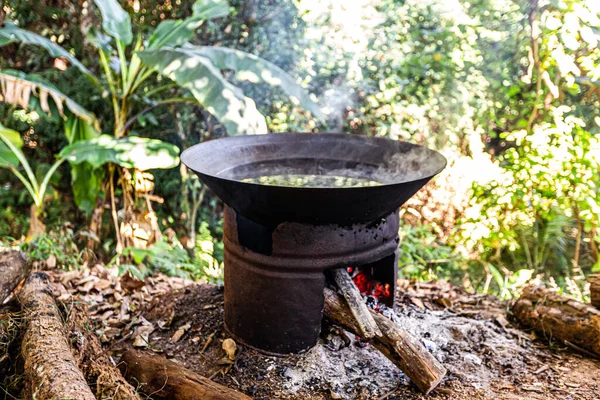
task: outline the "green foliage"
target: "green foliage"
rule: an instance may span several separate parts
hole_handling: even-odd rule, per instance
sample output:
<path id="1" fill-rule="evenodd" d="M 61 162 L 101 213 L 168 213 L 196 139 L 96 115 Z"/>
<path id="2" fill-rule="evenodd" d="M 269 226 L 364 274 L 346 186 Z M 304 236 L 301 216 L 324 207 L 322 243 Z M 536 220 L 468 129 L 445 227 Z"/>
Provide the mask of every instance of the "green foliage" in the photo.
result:
<path id="1" fill-rule="evenodd" d="M 21 42 L 27 44 L 41 47 L 47 51 L 52 57 L 64 57 L 76 67 L 80 71 L 93 82 L 97 84 L 97 78 L 76 58 L 63 48 L 44 37 L 29 31 L 20 28 L 11 21 L 4 21 L 4 25 L 0 30 L 0 37 L 4 41 L 0 41 L 0 46 L 2 46 L 12 42 Z"/>
<path id="2" fill-rule="evenodd" d="M 309 96 L 301 86 L 286 72 L 274 64 L 254 55 L 239 50 L 210 46 L 197 46 L 189 45 L 184 47 L 197 55 L 209 59 L 216 68 L 223 70 L 230 70 L 235 72 L 237 81 L 247 81 L 253 83 L 265 83 L 272 87 L 277 87 L 281 89 L 289 96 L 297 99 L 301 107 L 311 112 L 315 117 L 322 118 L 323 114 L 318 106 Z"/>
<path id="3" fill-rule="evenodd" d="M 5 128 L 0 124 L 0 168 L 8 168 L 23 184 L 30 195 L 40 214 L 44 204 L 44 199 L 48 185 L 52 176 L 64 160 L 60 159 L 51 166 L 45 174 L 40 182 L 20 148 L 22 141 L 18 132 Z M 27 173 L 24 175 L 17 169 L 19 163 Z"/>
<path id="4" fill-rule="evenodd" d="M 35 110 L 41 113 L 47 113 L 50 115 L 65 117 L 65 108 L 77 117 L 83 120 L 81 124 L 85 123 L 90 126 L 90 129 L 98 129 L 98 122 L 94 114 L 90 112 L 70 98 L 61 92 L 53 85 L 45 79 L 35 74 L 25 74 L 19 71 L 5 69 L 0 72 L 0 84 L 2 88 L 2 97 L 5 102 L 21 106 L 23 109 Z M 76 120 L 70 115 L 69 120 Z"/>
<path id="5" fill-rule="evenodd" d="M 474 189 L 474 206 L 478 215 L 463 225 L 463 236 L 470 247 L 479 246 L 481 252 L 503 259 L 505 263 L 518 267 L 520 263 L 537 272 L 547 271 L 552 265 L 563 273 L 568 272 L 570 262 L 568 249 L 573 248 L 575 239 L 571 232 L 575 229 L 578 235 L 587 235 L 595 241 L 593 233 L 597 228 L 600 211 L 599 198 L 600 178 L 597 172 L 600 168 L 600 142 L 597 137 L 584 130 L 582 121 L 576 118 L 563 116 L 569 108 L 560 107 L 554 110 L 555 122 L 537 125 L 531 135 L 522 130 L 513 132 L 504 136 L 511 146 L 501 157 L 502 177 L 485 185 L 476 185 Z"/>
<path id="6" fill-rule="evenodd" d="M 518 271 L 504 275 L 492 264 L 487 264 L 487 268 L 491 274 L 498 288 L 496 293 L 500 298 L 505 299 L 518 298 L 522 289 L 527 285 L 534 275 L 534 271 L 531 269 L 519 269 Z"/>
<path id="7" fill-rule="evenodd" d="M 58 156 L 74 164 L 88 163 L 95 169 L 107 163 L 113 163 L 128 168 L 134 168 L 141 170 L 160 168 L 166 169 L 176 167 L 179 163 L 179 150 L 176 146 L 158 140 L 138 137 L 131 137 L 116 139 L 108 135 L 103 135 L 99 137 L 84 141 L 77 142 L 64 148 Z"/>
<path id="8" fill-rule="evenodd" d="M 161 48 L 165 46 L 174 47 L 178 47 L 184 44 L 193 38 L 196 30 L 207 20 L 226 16 L 230 11 L 227 1 L 223 0 L 212 0 L 208 1 L 196 1 L 192 7 L 193 13 L 191 17 L 181 20 L 166 20 L 161 22 L 150 37 L 147 49 L 150 50 Z"/>
<path id="9" fill-rule="evenodd" d="M 76 236 L 70 224 L 66 224 L 49 233 L 45 233 L 29 241 L 22 243 L 20 247 L 21 251 L 27 254 L 31 262 L 42 262 L 47 263 L 51 258 L 58 269 L 71 270 L 79 268 L 83 262 L 83 250 L 80 250 L 76 244 Z"/>
<path id="10" fill-rule="evenodd" d="M 94 0 L 102 15 L 102 29 L 111 36 L 120 41 L 125 45 L 129 45 L 133 39 L 132 29 L 130 16 L 124 11 L 116 0 Z"/>
<path id="11" fill-rule="evenodd" d="M 204 107 L 222 123 L 227 131 L 233 134 L 248 133 L 266 133 L 266 123 L 263 116 L 257 110 L 254 101 L 245 96 L 241 90 L 226 80 L 219 69 L 214 66 L 208 59 L 194 53 L 192 49 L 184 48 L 174 49 L 165 47 L 159 50 L 145 51 L 138 54 L 144 64 L 155 70 L 159 70 L 164 75 L 175 81 L 180 86 L 189 90 L 200 105 Z"/>
<path id="12" fill-rule="evenodd" d="M 408 224 L 403 224 L 400 229 L 400 234 L 399 257 L 398 263 L 399 267 L 399 275 L 408 278 L 421 280 L 444 279 L 453 279 L 460 278 L 466 261 L 459 255 L 451 247 L 439 242 L 436 235 L 432 232 L 432 228 L 424 225 L 418 226 L 412 226 Z"/>
<path id="13" fill-rule="evenodd" d="M 130 258 L 133 264 L 119 264 L 119 274 L 131 273 L 131 275 L 141 280 L 157 272 L 161 272 L 170 276 L 177 276 L 188 279 L 203 280 L 215 283 L 222 282 L 223 276 L 222 265 L 214 258 L 214 241 L 206 225 L 202 223 L 192 257 L 179 241 L 170 244 L 165 241 L 156 242 L 150 249 L 138 249 L 130 246 L 124 250 L 122 256 Z"/>
<path id="14" fill-rule="evenodd" d="M 8 129 L 7 129 L 0 125 L 0 136 L 2 140 L 0 143 L 0 167 L 6 168 L 15 167 L 19 164 L 19 159 L 17 150 L 21 148 L 23 144 L 20 134 L 18 132 Z"/>

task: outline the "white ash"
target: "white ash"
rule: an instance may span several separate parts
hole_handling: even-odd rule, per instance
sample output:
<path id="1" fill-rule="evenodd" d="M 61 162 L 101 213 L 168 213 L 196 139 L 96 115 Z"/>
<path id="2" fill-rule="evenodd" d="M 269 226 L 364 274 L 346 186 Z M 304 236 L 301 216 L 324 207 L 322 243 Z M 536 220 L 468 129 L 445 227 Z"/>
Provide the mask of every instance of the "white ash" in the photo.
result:
<path id="1" fill-rule="evenodd" d="M 465 317 L 448 311 L 429 311 L 410 307 L 396 311 L 394 319 L 399 325 L 419 338 L 428 349 L 448 370 L 450 375 L 458 378 L 463 382 L 484 391 L 490 390 L 490 384 L 497 376 L 498 366 L 508 369 L 525 367 L 530 351 L 520 345 L 492 321 L 483 321 Z M 344 348 L 334 334 L 329 334 L 325 339 L 321 338 L 315 347 L 300 358 L 294 367 L 286 370 L 285 375 L 289 380 L 284 389 L 290 393 L 296 393 L 299 389 L 313 386 L 328 387 L 333 398 L 350 399 L 372 399 L 387 393 L 397 387 L 408 383 L 408 378 L 384 356 L 372 346 L 361 347 L 355 342 Z"/>
<path id="2" fill-rule="evenodd" d="M 286 370 L 285 375 L 289 380 L 285 386 L 285 390 L 294 393 L 301 389 L 315 385 L 328 387 L 332 398 L 349 399 L 371 399 L 382 395 L 392 390 L 405 379 L 402 373 L 384 356 L 371 346 L 362 348 L 354 341 L 350 346 L 335 350 L 328 348 L 328 342 L 335 337 L 331 335 L 326 339 L 320 339 L 317 345 L 300 358 L 294 367 Z"/>

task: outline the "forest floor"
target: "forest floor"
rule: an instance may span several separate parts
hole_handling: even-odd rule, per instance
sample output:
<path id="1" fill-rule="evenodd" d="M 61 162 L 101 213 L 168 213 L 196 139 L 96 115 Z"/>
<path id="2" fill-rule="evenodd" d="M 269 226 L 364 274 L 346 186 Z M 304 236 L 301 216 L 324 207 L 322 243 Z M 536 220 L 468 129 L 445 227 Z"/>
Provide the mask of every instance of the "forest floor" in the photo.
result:
<path id="1" fill-rule="evenodd" d="M 508 303 L 488 295 L 472 294 L 445 282 L 418 283 L 405 281 L 400 282 L 397 298 L 396 315 L 401 326 L 418 336 L 434 355 L 448 370 L 448 375 L 438 389 L 428 396 L 421 395 L 402 373 L 373 347 L 358 340 L 352 335 L 325 324 L 317 346 L 303 354 L 284 357 L 268 356 L 239 344 L 235 362 L 229 362 L 221 343 L 228 337 L 223 325 L 223 288 L 159 275 L 142 282 L 116 277 L 115 271 L 96 266 L 90 269 L 68 272 L 50 271 L 58 298 L 66 304 L 74 300 L 87 302 L 95 329 L 105 349 L 117 360 L 121 352 L 130 347 L 156 352 L 200 374 L 258 399 L 495 399 L 600 399 L 600 361 L 518 328 L 511 320 Z"/>

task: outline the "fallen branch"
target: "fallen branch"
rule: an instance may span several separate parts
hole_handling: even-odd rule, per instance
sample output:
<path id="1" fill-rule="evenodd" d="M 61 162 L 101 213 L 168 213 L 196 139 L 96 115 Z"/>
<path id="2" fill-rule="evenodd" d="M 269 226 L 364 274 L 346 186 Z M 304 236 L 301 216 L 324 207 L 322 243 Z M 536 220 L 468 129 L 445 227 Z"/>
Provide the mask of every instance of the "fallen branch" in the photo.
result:
<path id="1" fill-rule="evenodd" d="M 367 339 L 371 339 L 376 336 L 382 336 L 382 333 L 370 312 L 360 292 L 345 269 L 346 268 L 337 268 L 328 272 L 345 299 L 347 304 L 351 311 L 361 332 L 361 336 Z"/>
<path id="2" fill-rule="evenodd" d="M 369 310 L 382 333 L 382 337 L 373 337 L 370 342 L 408 376 L 415 385 L 425 394 L 431 392 L 440 382 L 446 373 L 446 369 L 428 351 L 418 339 L 384 316 Z M 325 288 L 324 293 L 325 297 L 324 314 L 329 320 L 360 336 L 362 334 L 350 309 L 341 297 L 331 289 Z"/>
<path id="3" fill-rule="evenodd" d="M 89 329 L 89 322 L 87 308 L 81 304 L 73 304 L 69 311 L 68 322 L 68 329 L 71 340 L 71 344 L 75 358 L 79 367 L 82 371 L 90 387 L 94 389 L 94 393 L 97 399 L 126 400 L 140 400 L 142 399 L 133 386 L 130 385 L 121 374 L 108 355 L 102 348 L 95 333 Z"/>
<path id="4" fill-rule="evenodd" d="M 592 306 L 567 298 L 549 290 L 542 286 L 530 286 L 525 289 L 517 302 L 513 305 L 512 310 L 515 317 L 524 325 L 532 328 L 545 337 L 557 339 L 574 344 L 600 356 L 600 311 Z"/>
<path id="5" fill-rule="evenodd" d="M 251 398 L 239 392 L 220 385 L 181 366 L 165 358 L 133 350 L 128 350 L 122 355 L 119 365 L 121 372 L 144 393 L 151 394 L 153 398 L 177 400 L 191 400 L 195 399 L 212 400 L 251 400 Z"/>
<path id="6" fill-rule="evenodd" d="M 21 349 L 29 393 L 37 400 L 63 399 L 78 400 L 96 400 L 88 386 L 82 373 L 78 368 L 68 343 L 60 314 L 52 294 L 49 278 L 46 274 L 39 272 L 29 275 L 18 296 L 24 313 L 25 329 Z"/>
<path id="7" fill-rule="evenodd" d="M 26 277 L 29 271 L 29 264 L 24 254 L 16 250 L 0 252 L 0 303 L 1 305 L 19 283 L 22 280 Z"/>

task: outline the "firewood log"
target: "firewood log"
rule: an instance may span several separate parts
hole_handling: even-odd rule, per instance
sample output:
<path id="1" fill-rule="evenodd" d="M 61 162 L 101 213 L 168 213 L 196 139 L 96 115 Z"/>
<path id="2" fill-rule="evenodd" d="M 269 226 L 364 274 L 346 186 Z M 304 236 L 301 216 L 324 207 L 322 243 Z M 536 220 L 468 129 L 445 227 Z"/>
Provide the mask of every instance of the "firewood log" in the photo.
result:
<path id="1" fill-rule="evenodd" d="M 600 356 L 600 311 L 593 306 L 576 301 L 560 295 L 542 286 L 531 286 L 525 288 L 521 296 L 512 308 L 513 313 L 519 322 L 528 327 L 532 328 L 537 332 L 545 337 L 562 340 L 580 347 Z"/>
<path id="2" fill-rule="evenodd" d="M 47 275 L 38 271 L 29 276 L 18 296 L 24 314 L 25 330 L 22 342 L 21 351 L 24 361 L 24 367 L 27 384 L 26 390 L 37 400 L 54 400 L 59 399 L 82 400 L 96 400 L 88 386 L 82 373 L 78 368 L 70 348 L 60 314 L 51 291 L 50 281 Z"/>
<path id="3" fill-rule="evenodd" d="M 409 377 L 419 390 L 426 394 L 432 391 L 440 382 L 446 373 L 446 369 L 435 359 L 418 339 L 384 316 L 373 311 L 370 312 L 382 333 L 381 337 L 377 336 L 371 339 L 371 343 Z M 361 332 L 353 315 L 343 298 L 327 287 L 324 291 L 325 298 L 324 311 L 325 317 L 334 323 L 339 325 L 357 335 L 361 336 Z"/>
<path id="4" fill-rule="evenodd" d="M 134 350 L 127 350 L 122 356 L 118 366 L 122 372 L 134 386 L 138 386 L 141 391 L 147 394 L 152 394 L 152 398 L 176 400 L 193 400 L 197 399 L 210 400 L 251 400 L 251 398 L 237 391 L 218 384 L 183 367 L 178 364 L 163 357 L 149 354 Z"/>
<path id="5" fill-rule="evenodd" d="M 103 349 L 95 333 L 91 329 L 86 305 L 76 303 L 68 306 L 69 311 L 68 320 L 68 331 L 71 338 L 71 344 L 75 358 L 79 367 L 93 391 L 97 399 L 126 400 L 141 400 L 142 398 L 136 391 L 134 387 L 127 382 L 117 367 L 113 363 L 109 356 Z"/>
<path id="6" fill-rule="evenodd" d="M 590 284 L 591 304 L 598 309 L 600 309 L 600 274 L 594 274 L 589 276 L 587 280 Z"/>
<path id="7" fill-rule="evenodd" d="M 376 336 L 382 336 L 382 333 L 372 316 L 360 292 L 345 269 L 346 268 L 337 268 L 328 272 L 345 299 L 347 304 L 356 320 L 362 336 L 366 339 L 370 339 Z"/>
<path id="8" fill-rule="evenodd" d="M 0 252 L 0 305 L 9 296 L 12 291 L 19 283 L 22 280 L 26 277 L 29 271 L 29 264 L 24 254 L 18 251 L 13 250 L 11 251 Z"/>

